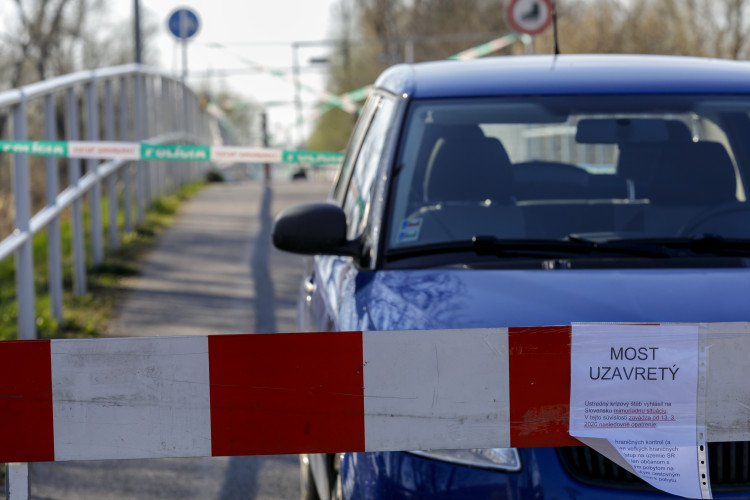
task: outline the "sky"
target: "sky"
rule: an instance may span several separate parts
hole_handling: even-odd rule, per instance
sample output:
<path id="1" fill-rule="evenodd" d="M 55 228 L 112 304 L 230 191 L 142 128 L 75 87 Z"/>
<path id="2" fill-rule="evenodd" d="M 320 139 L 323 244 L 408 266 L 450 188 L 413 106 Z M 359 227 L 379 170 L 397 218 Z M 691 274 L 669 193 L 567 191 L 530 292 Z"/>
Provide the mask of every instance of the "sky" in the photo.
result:
<path id="1" fill-rule="evenodd" d="M 295 89 L 289 80 L 251 70 L 258 66 L 290 72 L 293 62 L 293 42 L 323 41 L 331 39 L 332 8 L 337 0 L 140 0 L 143 14 L 159 22 L 159 33 L 156 40 L 162 70 L 182 74 L 182 46 L 168 30 L 167 19 L 176 8 L 188 7 L 199 15 L 200 30 L 187 44 L 188 82 L 194 90 L 200 90 L 207 85 L 215 92 L 227 88 L 246 99 L 266 106 L 270 131 L 277 142 L 294 143 L 310 132 L 309 119 L 304 129 L 295 126 L 296 114 L 294 105 Z M 322 91 L 325 86 L 325 63 L 310 63 L 311 59 L 326 58 L 329 47 L 321 45 L 298 48 L 298 59 L 301 70 L 300 77 L 303 85 Z M 309 116 L 318 97 L 311 92 L 302 91 L 303 113 Z M 131 15 L 133 7 L 133 0 L 117 0 L 125 15 Z"/>

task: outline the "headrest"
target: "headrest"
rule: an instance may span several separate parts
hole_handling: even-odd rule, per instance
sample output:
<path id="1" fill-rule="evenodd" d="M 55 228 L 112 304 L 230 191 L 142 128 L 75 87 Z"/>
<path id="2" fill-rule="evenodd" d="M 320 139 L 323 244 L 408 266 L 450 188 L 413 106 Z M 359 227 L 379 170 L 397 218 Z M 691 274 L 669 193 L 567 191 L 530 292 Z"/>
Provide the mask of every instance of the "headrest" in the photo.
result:
<path id="1" fill-rule="evenodd" d="M 716 142 L 703 141 L 684 144 L 680 147 L 671 148 L 662 155 L 662 164 L 655 167 L 649 188 L 649 197 L 652 203 L 667 205 L 709 205 L 736 201 L 736 177 L 732 160 L 723 145 Z"/>
<path id="2" fill-rule="evenodd" d="M 502 203 L 509 203 L 511 195 L 513 179 L 508 155 L 501 143 L 496 139 L 486 137 L 478 127 L 456 127 L 455 133 L 446 134 L 434 157 L 432 164 L 428 168 L 425 185 L 425 198 L 430 201 L 479 201 L 490 200 Z"/>

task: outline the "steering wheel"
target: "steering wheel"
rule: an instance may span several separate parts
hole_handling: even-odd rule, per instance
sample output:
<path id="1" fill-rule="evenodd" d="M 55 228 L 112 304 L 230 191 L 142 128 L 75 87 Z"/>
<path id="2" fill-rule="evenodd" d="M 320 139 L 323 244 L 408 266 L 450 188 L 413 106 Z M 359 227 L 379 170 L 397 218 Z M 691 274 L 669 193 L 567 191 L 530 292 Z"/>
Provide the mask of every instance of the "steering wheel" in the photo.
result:
<path id="1" fill-rule="evenodd" d="M 722 217 L 726 217 L 744 213 L 743 217 L 747 218 L 747 224 L 741 227 L 742 235 L 739 237 L 750 237 L 750 204 L 737 202 L 732 202 L 724 204 L 710 207 L 694 216 L 686 223 L 682 226 L 678 232 L 678 237 L 688 237 L 697 233 L 704 233 L 707 231 L 695 231 L 702 225 L 708 222 L 718 222 Z M 731 234 L 725 234 L 725 231 L 715 231 L 724 236 L 734 236 Z"/>

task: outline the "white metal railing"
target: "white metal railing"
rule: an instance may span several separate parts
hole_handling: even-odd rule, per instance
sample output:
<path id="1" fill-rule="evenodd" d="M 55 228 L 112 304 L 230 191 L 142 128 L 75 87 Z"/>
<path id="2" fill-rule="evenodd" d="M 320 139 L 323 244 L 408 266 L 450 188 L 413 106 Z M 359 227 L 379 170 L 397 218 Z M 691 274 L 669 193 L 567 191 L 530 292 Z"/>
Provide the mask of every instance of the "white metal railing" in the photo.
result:
<path id="1" fill-rule="evenodd" d="M 68 183 L 61 191 L 57 158 L 44 158 L 46 206 L 32 214 L 29 156 L 14 153 L 11 160 L 12 188 L 15 212 L 12 233 L 0 242 L 0 262 L 15 255 L 15 276 L 19 339 L 36 339 L 34 272 L 32 237 L 46 228 L 49 290 L 52 317 L 62 321 L 63 282 L 60 219 L 63 211 L 69 208 L 72 228 L 73 276 L 73 294 L 86 294 L 86 253 L 84 231 L 83 194 L 88 196 L 91 263 L 95 265 L 103 262 L 105 249 L 103 188 L 106 189 L 108 229 L 106 248 L 114 249 L 119 246 L 121 238 L 118 220 L 120 208 L 124 214 L 123 232 L 133 232 L 135 223 L 143 222 L 145 210 L 155 198 L 172 192 L 205 174 L 208 167 L 206 163 L 86 160 L 84 172 L 81 159 L 66 159 Z M 0 93 L 0 114 L 6 114 L 12 123 L 10 135 L 13 140 L 68 140 L 146 141 L 154 143 L 211 143 L 209 122 L 216 120 L 200 108 L 197 96 L 177 79 L 140 65 L 133 64 L 76 73 Z M 58 137 L 57 120 L 59 111 L 65 111 L 64 137 Z M 42 125 L 29 133 L 29 117 L 37 119 L 40 114 Z"/>

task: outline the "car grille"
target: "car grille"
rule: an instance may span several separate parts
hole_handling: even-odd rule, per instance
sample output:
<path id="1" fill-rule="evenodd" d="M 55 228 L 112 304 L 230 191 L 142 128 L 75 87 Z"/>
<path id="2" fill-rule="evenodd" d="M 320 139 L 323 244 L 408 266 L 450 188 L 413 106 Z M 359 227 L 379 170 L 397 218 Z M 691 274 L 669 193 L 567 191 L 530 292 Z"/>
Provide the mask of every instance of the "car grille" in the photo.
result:
<path id="1" fill-rule="evenodd" d="M 570 475 L 580 482 L 593 485 L 616 488 L 645 489 L 653 489 L 649 485 L 634 475 L 626 471 L 587 446 L 558 448 L 558 455 L 563 466 Z M 750 489 L 750 442 L 720 442 L 709 444 L 708 451 L 709 474 L 713 491 L 719 491 L 746 489 Z"/>

